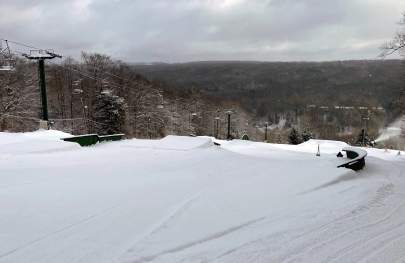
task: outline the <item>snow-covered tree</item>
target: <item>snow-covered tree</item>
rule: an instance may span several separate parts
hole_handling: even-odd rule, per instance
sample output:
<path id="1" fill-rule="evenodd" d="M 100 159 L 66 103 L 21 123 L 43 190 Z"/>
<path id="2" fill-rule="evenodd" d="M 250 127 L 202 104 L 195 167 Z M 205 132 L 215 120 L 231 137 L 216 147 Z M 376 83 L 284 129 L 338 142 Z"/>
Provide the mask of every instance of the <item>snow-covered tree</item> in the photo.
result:
<path id="1" fill-rule="evenodd" d="M 301 135 L 302 139 L 304 142 L 309 140 L 312 139 L 313 139 L 313 135 L 311 131 L 307 128 L 305 128 L 302 133 Z"/>
<path id="2" fill-rule="evenodd" d="M 38 119 L 40 111 L 39 100 L 40 97 L 37 82 L 36 71 L 32 71 L 31 64 L 18 63 L 15 71 L 9 72 L 0 72 L 0 130 L 33 130 L 38 128 Z"/>
<path id="3" fill-rule="evenodd" d="M 125 109 L 126 105 L 124 99 L 118 96 L 114 95 L 112 91 L 108 89 L 101 91 L 97 98 L 95 105 L 94 114 L 94 123 L 95 129 L 98 134 L 110 134 L 119 133 L 123 132 L 123 127 L 125 120 Z"/>
<path id="4" fill-rule="evenodd" d="M 302 143 L 302 138 L 299 132 L 294 128 L 292 128 L 289 134 L 288 139 L 290 144 L 296 145 Z"/>

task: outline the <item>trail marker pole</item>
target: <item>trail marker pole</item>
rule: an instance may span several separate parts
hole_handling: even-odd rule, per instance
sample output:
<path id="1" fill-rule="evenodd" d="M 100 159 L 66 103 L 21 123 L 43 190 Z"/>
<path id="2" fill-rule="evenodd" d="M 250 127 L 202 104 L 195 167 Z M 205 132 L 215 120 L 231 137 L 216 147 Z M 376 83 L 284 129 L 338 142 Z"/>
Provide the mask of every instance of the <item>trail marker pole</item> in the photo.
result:
<path id="1" fill-rule="evenodd" d="M 320 157 L 320 146 L 318 143 L 318 147 L 316 156 L 319 157 Z"/>

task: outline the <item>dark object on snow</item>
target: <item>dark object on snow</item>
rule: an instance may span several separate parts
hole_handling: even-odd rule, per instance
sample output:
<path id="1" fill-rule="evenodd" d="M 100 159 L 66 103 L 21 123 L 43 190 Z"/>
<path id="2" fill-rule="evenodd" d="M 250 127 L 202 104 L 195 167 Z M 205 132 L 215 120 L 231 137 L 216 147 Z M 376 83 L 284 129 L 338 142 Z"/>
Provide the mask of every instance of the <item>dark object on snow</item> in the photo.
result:
<path id="1" fill-rule="evenodd" d="M 311 140 L 309 139 L 314 139 L 314 136 L 308 128 L 306 128 L 301 134 L 302 141 L 305 142 Z"/>
<path id="2" fill-rule="evenodd" d="M 319 157 L 321 156 L 320 151 L 320 145 L 318 144 L 317 152 L 316 156 Z"/>
<path id="3" fill-rule="evenodd" d="M 99 142 L 114 141 L 118 141 L 123 139 L 125 135 L 126 134 L 112 134 L 114 135 L 109 135 L 99 136 Z"/>
<path id="4" fill-rule="evenodd" d="M 83 135 L 75 136 L 67 138 L 62 138 L 62 140 L 70 142 L 74 142 L 77 143 L 82 146 L 89 146 L 97 144 L 98 142 L 113 141 L 118 141 L 123 139 L 125 135 L 123 134 L 116 134 L 112 135 L 100 136 L 96 134 L 86 134 L 88 135 Z"/>
<path id="5" fill-rule="evenodd" d="M 365 157 L 367 156 L 367 152 L 364 150 L 358 148 L 350 147 L 346 147 L 341 151 L 345 151 L 347 155 L 347 158 L 351 159 L 350 161 L 338 166 L 338 168 L 342 167 L 350 169 L 357 171 L 363 169 L 365 165 Z"/>
<path id="6" fill-rule="evenodd" d="M 294 128 L 292 128 L 288 136 L 289 143 L 295 145 L 297 145 L 303 142 L 302 139 L 302 138 L 298 131 Z"/>
<path id="7" fill-rule="evenodd" d="M 343 156 L 342 152 L 339 152 L 337 155 L 337 157 L 342 158 Z"/>
<path id="8" fill-rule="evenodd" d="M 99 138 L 97 134 L 87 134 L 85 135 L 75 136 L 67 138 L 62 138 L 62 140 L 70 142 L 74 142 L 79 144 L 82 146 L 90 146 L 96 144 L 99 140 Z"/>
<path id="9" fill-rule="evenodd" d="M 242 140 L 249 140 L 249 136 L 246 134 L 244 134 L 241 139 Z"/>
<path id="10" fill-rule="evenodd" d="M 221 146 L 221 144 L 216 142 L 214 142 L 214 145 L 219 146 Z"/>
<path id="11" fill-rule="evenodd" d="M 356 143 L 357 146 L 361 146 L 365 147 L 367 146 L 371 146 L 373 147 L 375 143 L 369 136 L 367 133 L 368 132 L 364 129 L 362 129 L 360 134 L 358 136 Z"/>

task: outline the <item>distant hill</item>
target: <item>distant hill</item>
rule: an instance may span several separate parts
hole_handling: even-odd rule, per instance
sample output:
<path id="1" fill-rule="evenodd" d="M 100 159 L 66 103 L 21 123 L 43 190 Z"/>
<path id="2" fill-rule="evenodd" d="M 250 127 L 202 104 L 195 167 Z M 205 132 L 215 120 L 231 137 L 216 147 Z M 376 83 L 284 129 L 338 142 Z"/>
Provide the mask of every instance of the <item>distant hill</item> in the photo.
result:
<path id="1" fill-rule="evenodd" d="M 241 102 L 243 107 L 259 116 L 264 116 L 270 112 L 279 112 L 295 110 L 311 104 L 332 106 L 336 105 L 359 106 L 381 106 L 391 111 L 393 101 L 397 99 L 405 83 L 403 79 L 404 73 L 401 60 L 367 60 L 365 61 L 306 62 L 198 62 L 175 64 L 165 64 L 133 65 L 134 69 L 151 80 L 163 82 L 174 89 L 198 89 L 209 95 Z"/>

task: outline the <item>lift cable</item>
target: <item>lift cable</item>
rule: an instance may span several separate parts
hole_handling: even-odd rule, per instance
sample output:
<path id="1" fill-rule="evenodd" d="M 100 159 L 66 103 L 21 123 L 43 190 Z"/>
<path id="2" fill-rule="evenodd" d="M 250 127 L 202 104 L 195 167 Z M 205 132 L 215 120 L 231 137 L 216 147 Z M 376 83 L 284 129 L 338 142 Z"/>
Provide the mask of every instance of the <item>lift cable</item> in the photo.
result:
<path id="1" fill-rule="evenodd" d="M 15 41 L 11 40 L 7 40 L 2 38 L 0 38 L 0 41 L 8 41 L 8 42 L 16 45 L 34 49 L 44 51 L 48 51 L 48 49 L 45 49 L 34 46 L 20 42 Z M 104 70 L 99 67 L 92 65 L 91 67 L 100 71 L 107 75 L 108 75 L 127 82 L 132 82 L 135 80 L 133 80 L 119 76 L 110 72 Z M 16 51 L 16 53 L 18 53 L 21 55 L 27 54 L 22 52 Z M 54 64 L 56 63 L 52 63 L 50 64 Z"/>

